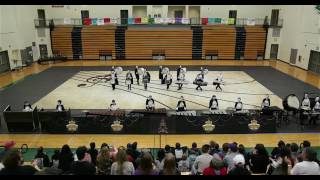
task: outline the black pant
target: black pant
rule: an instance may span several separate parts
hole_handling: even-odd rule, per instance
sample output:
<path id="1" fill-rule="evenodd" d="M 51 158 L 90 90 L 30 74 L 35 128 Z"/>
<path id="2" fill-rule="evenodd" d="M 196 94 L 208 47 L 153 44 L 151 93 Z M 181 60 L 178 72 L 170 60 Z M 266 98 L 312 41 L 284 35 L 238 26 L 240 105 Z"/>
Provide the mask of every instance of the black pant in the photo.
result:
<path id="1" fill-rule="evenodd" d="M 199 84 L 196 89 L 197 90 L 200 88 L 201 91 L 202 89 L 200 84 Z"/>
<path id="2" fill-rule="evenodd" d="M 222 92 L 222 89 L 220 85 L 221 84 L 216 84 L 216 90 L 219 88 Z"/>
<path id="3" fill-rule="evenodd" d="M 147 90 L 147 83 L 144 83 L 144 89 Z"/>
<path id="4" fill-rule="evenodd" d="M 178 110 L 176 111 L 185 111 L 185 108 L 183 107 L 178 107 Z"/>
<path id="5" fill-rule="evenodd" d="M 305 113 L 309 112 L 305 110 L 301 110 L 300 113 L 300 125 L 304 126 L 302 125 L 306 124 L 304 122 L 309 119 L 309 115 L 307 114 L 305 114 Z"/>
<path id="6" fill-rule="evenodd" d="M 117 84 L 112 84 L 112 89 L 115 90 L 115 85 Z"/>
<path id="7" fill-rule="evenodd" d="M 128 90 L 131 90 L 131 84 L 128 84 Z"/>
<path id="8" fill-rule="evenodd" d="M 178 90 L 181 90 L 183 85 L 182 83 L 180 84 L 178 84 Z"/>
<path id="9" fill-rule="evenodd" d="M 171 84 L 167 84 L 167 89 L 169 89 L 170 85 Z"/>
<path id="10" fill-rule="evenodd" d="M 137 83 L 139 86 L 139 75 L 136 75 Z"/>

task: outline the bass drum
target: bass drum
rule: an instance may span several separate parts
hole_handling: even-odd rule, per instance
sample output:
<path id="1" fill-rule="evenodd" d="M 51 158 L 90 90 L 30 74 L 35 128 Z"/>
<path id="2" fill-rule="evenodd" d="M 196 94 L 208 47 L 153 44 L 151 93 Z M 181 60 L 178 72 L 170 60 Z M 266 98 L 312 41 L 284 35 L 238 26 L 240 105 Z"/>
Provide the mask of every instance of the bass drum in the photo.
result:
<path id="1" fill-rule="evenodd" d="M 291 95 L 286 96 L 283 101 L 283 106 L 285 110 L 290 111 L 296 111 L 300 109 L 300 102 L 297 96 L 293 94 L 289 94 Z"/>

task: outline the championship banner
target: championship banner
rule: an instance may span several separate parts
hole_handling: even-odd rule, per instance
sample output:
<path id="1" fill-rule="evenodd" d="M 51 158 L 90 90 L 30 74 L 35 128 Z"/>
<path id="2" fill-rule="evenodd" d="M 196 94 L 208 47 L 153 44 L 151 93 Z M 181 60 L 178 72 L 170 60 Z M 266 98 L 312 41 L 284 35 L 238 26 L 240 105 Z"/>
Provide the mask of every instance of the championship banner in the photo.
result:
<path id="1" fill-rule="evenodd" d="M 141 17 L 136 17 L 138 18 L 134 18 L 134 24 L 141 24 Z"/>
<path id="2" fill-rule="evenodd" d="M 135 24 L 135 18 L 128 18 L 128 24 Z"/>
<path id="3" fill-rule="evenodd" d="M 203 25 L 207 25 L 208 23 L 208 18 L 202 18 L 201 21 L 202 26 Z"/>
<path id="4" fill-rule="evenodd" d="M 148 17 L 144 17 L 142 18 L 141 19 L 141 24 L 148 24 L 149 20 L 148 22 Z"/>
<path id="5" fill-rule="evenodd" d="M 248 18 L 246 22 L 246 24 L 250 26 L 254 26 L 255 24 L 255 19 Z"/>
<path id="6" fill-rule="evenodd" d="M 235 19 L 233 18 L 228 18 L 228 24 L 230 25 L 234 25 L 235 23 Z"/>
<path id="7" fill-rule="evenodd" d="M 111 24 L 117 24 L 118 21 L 117 18 L 111 18 L 110 21 Z"/>
<path id="8" fill-rule="evenodd" d="M 215 24 L 215 18 L 208 18 L 208 24 Z"/>
<path id="9" fill-rule="evenodd" d="M 188 18 L 182 18 L 182 24 L 190 24 L 190 19 Z"/>
<path id="10" fill-rule="evenodd" d="M 110 22 L 110 18 L 104 18 L 104 24 L 109 24 Z"/>
<path id="11" fill-rule="evenodd" d="M 228 19 L 222 18 L 221 20 L 221 24 L 228 24 Z"/>
<path id="12" fill-rule="evenodd" d="M 90 24 L 94 25 L 97 25 L 97 18 L 92 18 L 92 23 Z"/>
<path id="13" fill-rule="evenodd" d="M 91 25 L 91 19 L 90 18 L 86 18 L 83 20 L 83 24 L 86 25 Z"/>
<path id="14" fill-rule="evenodd" d="M 67 18 L 64 18 L 64 24 L 72 24 L 72 23 L 71 19 Z"/>
<path id="15" fill-rule="evenodd" d="M 166 18 L 166 23 L 170 24 L 174 24 L 175 22 L 175 18 Z"/>
<path id="16" fill-rule="evenodd" d="M 102 18 L 98 18 L 97 21 L 97 25 L 104 25 L 104 19 Z"/>
<path id="17" fill-rule="evenodd" d="M 182 18 L 175 18 L 175 23 L 178 24 L 182 23 Z"/>
<path id="18" fill-rule="evenodd" d="M 154 18 L 154 20 L 155 24 L 159 24 L 163 23 L 162 18 Z"/>

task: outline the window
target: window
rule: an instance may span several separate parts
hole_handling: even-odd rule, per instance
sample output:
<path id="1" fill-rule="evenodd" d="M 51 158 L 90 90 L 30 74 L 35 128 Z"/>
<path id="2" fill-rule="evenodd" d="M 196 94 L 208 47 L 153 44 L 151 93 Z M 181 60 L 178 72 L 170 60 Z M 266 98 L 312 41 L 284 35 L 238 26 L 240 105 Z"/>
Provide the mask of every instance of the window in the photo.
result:
<path id="1" fill-rule="evenodd" d="M 280 28 L 273 28 L 272 38 L 273 37 L 280 37 Z"/>

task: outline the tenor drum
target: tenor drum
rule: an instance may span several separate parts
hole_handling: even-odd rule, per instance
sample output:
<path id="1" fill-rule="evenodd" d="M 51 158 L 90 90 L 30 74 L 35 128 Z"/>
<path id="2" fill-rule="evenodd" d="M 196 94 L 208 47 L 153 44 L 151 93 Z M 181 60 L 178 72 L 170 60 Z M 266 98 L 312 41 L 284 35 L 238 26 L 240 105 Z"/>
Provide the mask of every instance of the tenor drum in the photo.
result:
<path id="1" fill-rule="evenodd" d="M 293 94 L 289 94 L 291 95 L 286 96 L 283 101 L 283 106 L 285 110 L 291 111 L 295 111 L 300 109 L 300 102 L 297 96 Z"/>

